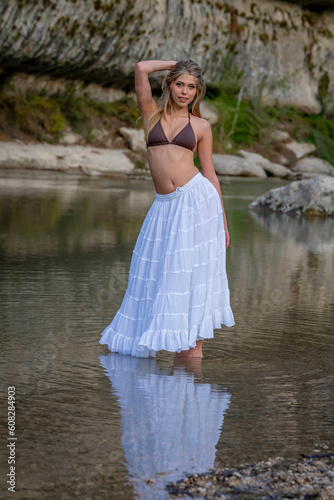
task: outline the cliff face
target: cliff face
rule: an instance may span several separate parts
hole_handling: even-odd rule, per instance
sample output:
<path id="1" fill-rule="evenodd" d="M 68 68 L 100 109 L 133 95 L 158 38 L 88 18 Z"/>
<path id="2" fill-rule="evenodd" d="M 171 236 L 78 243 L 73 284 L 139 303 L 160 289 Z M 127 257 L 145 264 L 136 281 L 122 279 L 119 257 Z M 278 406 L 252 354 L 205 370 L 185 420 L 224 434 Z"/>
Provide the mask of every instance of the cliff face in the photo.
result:
<path id="1" fill-rule="evenodd" d="M 234 1 L 190 0 L 2 0 L 0 6 L 0 64 L 3 69 L 94 82 L 127 90 L 133 89 L 133 72 L 135 62 L 142 59 L 178 59 L 193 58 L 203 65 L 207 82 L 216 83 L 224 76 L 224 61 L 235 62 L 245 75 L 245 93 L 254 93 L 259 86 L 263 87 L 263 99 L 269 103 L 278 102 L 292 104 L 308 112 L 320 111 L 319 97 L 323 104 L 334 97 L 334 15 L 331 11 L 320 14 L 303 10 L 301 6 L 284 2 L 238 0 Z M 161 82 L 161 75 L 152 77 L 152 85 L 159 86 Z"/>
<path id="2" fill-rule="evenodd" d="M 284 0 L 290 3 L 294 3 L 299 5 L 302 7 L 312 11 L 318 12 L 322 12 L 328 10 L 334 10 L 334 1 L 332 0 Z"/>

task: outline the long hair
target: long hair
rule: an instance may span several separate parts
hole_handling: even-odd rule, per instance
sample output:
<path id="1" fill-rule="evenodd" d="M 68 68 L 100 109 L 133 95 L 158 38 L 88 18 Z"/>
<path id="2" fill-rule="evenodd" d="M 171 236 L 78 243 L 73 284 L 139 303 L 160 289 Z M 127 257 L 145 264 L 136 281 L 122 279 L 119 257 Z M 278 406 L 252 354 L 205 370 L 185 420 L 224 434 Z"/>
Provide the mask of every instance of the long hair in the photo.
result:
<path id="1" fill-rule="evenodd" d="M 182 74 L 187 73 L 195 77 L 196 85 L 196 95 L 191 103 L 188 104 L 188 110 L 195 116 L 201 117 L 200 108 L 200 103 L 205 95 L 206 87 L 202 74 L 202 69 L 200 65 L 193 60 L 189 59 L 190 60 L 184 60 L 178 61 L 175 65 L 165 77 L 162 84 L 162 95 L 160 99 L 161 104 L 157 110 L 150 116 L 145 133 L 145 138 L 147 143 L 149 133 L 162 116 L 166 117 L 167 111 L 171 109 L 173 101 L 172 98 L 171 93 L 173 82 Z"/>

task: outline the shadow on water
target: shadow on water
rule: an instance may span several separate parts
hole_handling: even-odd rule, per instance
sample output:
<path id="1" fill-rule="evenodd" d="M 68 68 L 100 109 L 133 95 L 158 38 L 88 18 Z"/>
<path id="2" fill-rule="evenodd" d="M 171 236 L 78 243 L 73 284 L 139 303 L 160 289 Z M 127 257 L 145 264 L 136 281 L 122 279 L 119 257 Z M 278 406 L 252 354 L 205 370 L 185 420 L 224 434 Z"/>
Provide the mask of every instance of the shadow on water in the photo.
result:
<path id="1" fill-rule="evenodd" d="M 0 170 L 0 342 L 1 388 L 6 395 L 7 386 L 16 386 L 17 408 L 17 499 L 52 499 L 92 498 L 119 500 L 145 499 L 153 491 L 162 498 L 169 498 L 163 487 L 171 478 L 178 478 L 184 473 L 220 465 L 235 465 L 276 456 L 299 458 L 301 453 L 312 453 L 316 443 L 334 447 L 334 270 L 333 219 L 306 219 L 248 211 L 248 203 L 269 189 L 286 182 L 275 179 L 236 179 L 223 185 L 224 200 L 232 243 L 227 252 L 227 271 L 236 326 L 215 331 L 214 339 L 204 343 L 203 374 L 197 367 L 175 366 L 169 353 L 161 353 L 156 360 L 139 360 L 109 354 L 108 349 L 98 343 L 102 331 L 110 322 L 121 303 L 126 287 L 131 256 L 142 222 L 154 198 L 153 183 L 126 179 L 96 178 L 58 173 Z M 1 454 L 1 469 L 8 471 L 7 457 L 3 447 Z M 6 439 L 6 412 L 2 412 L 2 433 Z M 0 495 L 11 498 L 4 487 Z"/>
<path id="2" fill-rule="evenodd" d="M 216 448 L 220 435 L 225 413 L 229 406 L 231 396 L 219 384 L 211 384 L 204 381 L 200 360 L 193 360 L 175 365 L 169 370 L 161 368 L 155 359 L 140 359 L 111 353 L 106 356 L 101 356 L 100 360 L 111 383 L 121 409 L 122 419 L 122 443 L 130 481 L 133 485 L 135 495 L 148 500 L 156 500 L 166 498 L 165 485 L 171 481 L 175 481 L 190 473 L 203 472 L 214 466 Z"/>

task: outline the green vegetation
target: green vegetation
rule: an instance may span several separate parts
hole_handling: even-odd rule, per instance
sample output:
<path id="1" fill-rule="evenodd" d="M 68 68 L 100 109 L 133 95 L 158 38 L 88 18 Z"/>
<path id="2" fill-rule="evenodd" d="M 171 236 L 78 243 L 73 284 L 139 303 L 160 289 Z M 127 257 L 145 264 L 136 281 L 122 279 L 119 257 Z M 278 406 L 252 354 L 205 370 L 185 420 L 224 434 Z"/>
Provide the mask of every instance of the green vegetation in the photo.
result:
<path id="1" fill-rule="evenodd" d="M 320 115 L 309 115 L 301 113 L 292 106 L 277 107 L 265 106 L 261 104 L 261 88 L 257 96 L 244 98 L 244 86 L 242 72 L 227 68 L 225 72 L 223 81 L 218 85 L 208 86 L 206 97 L 206 101 L 216 108 L 219 118 L 217 125 L 213 129 L 214 151 L 219 152 L 234 152 L 242 148 L 247 148 L 268 156 L 273 145 L 270 136 L 270 132 L 279 129 L 288 131 L 295 140 L 313 143 L 316 147 L 318 156 L 328 161 L 334 165 L 334 112 L 323 111 Z"/>
<path id="2" fill-rule="evenodd" d="M 69 88 L 63 93 L 55 93 L 47 96 L 44 92 L 30 92 L 22 93 L 12 89 L 8 83 L 0 87 L 0 130 L 13 137 L 20 138 L 26 134 L 37 140 L 52 143 L 57 143 L 68 127 L 78 134 L 82 135 L 85 140 L 89 142 L 93 139 L 93 128 L 107 128 L 111 133 L 115 133 L 120 126 L 128 126 L 137 128 L 142 125 L 138 121 L 139 113 L 136 102 L 132 98 L 126 97 L 112 103 L 102 103 L 94 101 L 87 96 L 83 97 L 77 95 L 76 91 Z"/>
<path id="3" fill-rule="evenodd" d="M 307 141 L 311 142 L 316 145 L 317 149 L 317 153 L 319 157 L 324 159 L 328 161 L 334 165 L 334 113 L 331 118 L 325 118 L 321 116 L 305 116 L 304 119 L 308 126 L 307 134 L 305 138 Z"/>
<path id="4" fill-rule="evenodd" d="M 242 72 L 226 64 L 223 81 L 218 85 L 208 85 L 206 100 L 218 111 L 219 121 L 213 128 L 214 152 L 219 153 L 227 152 L 234 153 L 241 148 L 247 148 L 269 157 L 274 145 L 270 137 L 271 131 L 279 129 L 288 131 L 295 140 L 315 143 L 318 156 L 334 164 L 334 113 L 325 112 L 324 102 L 327 97 L 328 82 L 325 73 L 319 95 L 324 111 L 318 115 L 307 115 L 299 112 L 293 107 L 269 107 L 261 105 L 261 88 L 257 96 L 245 97 L 245 86 Z M 42 92 L 20 92 L 12 87 L 9 78 L 3 77 L 0 82 L 0 129 L 6 136 L 22 139 L 27 138 L 56 144 L 61 138 L 68 127 L 80 135 L 88 142 L 92 142 L 94 138 L 93 129 L 107 130 L 111 135 L 117 135 L 119 129 L 122 125 L 137 128 L 142 126 L 136 101 L 129 97 L 110 103 L 95 102 L 87 95 L 79 96 L 74 89 L 69 87 L 65 92 L 48 95 Z M 279 82 L 280 86 L 285 82 Z"/>

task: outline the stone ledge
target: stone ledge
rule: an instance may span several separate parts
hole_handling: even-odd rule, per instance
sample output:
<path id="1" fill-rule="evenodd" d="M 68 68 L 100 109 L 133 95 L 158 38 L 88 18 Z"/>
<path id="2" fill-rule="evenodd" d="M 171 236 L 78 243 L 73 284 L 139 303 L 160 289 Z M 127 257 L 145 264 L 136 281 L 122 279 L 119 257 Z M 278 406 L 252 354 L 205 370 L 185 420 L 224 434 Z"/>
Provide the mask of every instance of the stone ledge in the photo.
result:
<path id="1" fill-rule="evenodd" d="M 134 171 L 134 165 L 126 154 L 128 150 L 115 150 L 84 146 L 77 146 L 51 145 L 47 143 L 35 144 L 19 144 L 15 142 L 0 142 L 0 168 L 12 168 L 49 170 L 70 171 L 81 171 L 88 175 L 128 174 Z"/>

